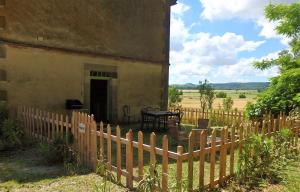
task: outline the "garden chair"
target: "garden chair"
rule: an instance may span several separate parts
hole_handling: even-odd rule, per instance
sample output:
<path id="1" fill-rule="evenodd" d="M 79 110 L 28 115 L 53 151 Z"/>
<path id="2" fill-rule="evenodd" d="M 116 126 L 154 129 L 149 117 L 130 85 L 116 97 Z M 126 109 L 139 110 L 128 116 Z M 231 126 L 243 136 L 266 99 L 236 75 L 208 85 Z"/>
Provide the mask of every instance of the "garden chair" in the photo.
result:
<path id="1" fill-rule="evenodd" d="M 181 131 L 180 129 L 180 125 L 178 125 L 174 119 L 170 119 L 169 121 L 168 119 L 168 133 L 180 146 L 183 143 L 188 141 L 188 135 L 185 131 Z"/>
<path id="2" fill-rule="evenodd" d="M 198 119 L 198 129 L 208 129 L 209 121 L 209 119 Z"/>

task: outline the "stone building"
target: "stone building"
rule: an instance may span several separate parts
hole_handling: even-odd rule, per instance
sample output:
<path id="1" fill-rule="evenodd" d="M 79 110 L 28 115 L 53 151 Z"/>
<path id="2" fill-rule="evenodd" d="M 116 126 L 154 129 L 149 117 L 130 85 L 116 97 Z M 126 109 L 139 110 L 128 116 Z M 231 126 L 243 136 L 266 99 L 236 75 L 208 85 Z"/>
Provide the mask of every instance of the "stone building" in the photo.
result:
<path id="1" fill-rule="evenodd" d="M 7 102 L 10 108 L 14 109 L 19 105 L 31 106 L 54 111 L 64 111 L 66 99 L 76 99 L 82 102 L 85 109 L 94 114 L 98 119 L 112 121 L 121 120 L 123 113 L 122 109 L 124 105 L 130 105 L 131 113 L 137 121 L 141 107 L 145 105 L 156 105 L 166 109 L 167 100 L 169 61 L 170 15 L 170 7 L 175 4 L 177 0 L 0 0 L 0 100 Z"/>

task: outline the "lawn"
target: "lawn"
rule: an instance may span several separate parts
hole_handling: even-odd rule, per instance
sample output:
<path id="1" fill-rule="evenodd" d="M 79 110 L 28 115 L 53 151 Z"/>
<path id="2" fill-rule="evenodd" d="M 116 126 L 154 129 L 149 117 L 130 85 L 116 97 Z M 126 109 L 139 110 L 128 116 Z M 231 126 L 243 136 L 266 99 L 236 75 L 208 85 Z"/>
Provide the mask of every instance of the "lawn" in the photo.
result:
<path id="1" fill-rule="evenodd" d="M 29 149 L 12 152 L 0 152 L 0 192 L 13 191 L 20 191 L 24 192 L 33 191 L 63 191 L 67 192 L 78 191 L 93 191 L 97 192 L 100 184 L 103 180 L 102 177 L 83 169 L 76 175 L 69 175 L 65 173 L 63 165 L 50 166 L 44 165 L 36 147 L 34 147 Z M 117 185 L 111 184 L 111 185 L 115 191 L 126 191 L 126 189 L 121 187 Z"/>

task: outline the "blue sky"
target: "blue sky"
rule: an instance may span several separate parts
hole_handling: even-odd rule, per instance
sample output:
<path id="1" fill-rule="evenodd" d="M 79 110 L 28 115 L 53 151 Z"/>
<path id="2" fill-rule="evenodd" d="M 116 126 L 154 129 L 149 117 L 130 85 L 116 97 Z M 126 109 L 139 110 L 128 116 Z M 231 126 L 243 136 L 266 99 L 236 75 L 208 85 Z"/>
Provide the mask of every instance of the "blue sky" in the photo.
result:
<path id="1" fill-rule="evenodd" d="M 271 58 L 275 58 L 279 51 L 288 48 L 288 38 L 276 34 L 274 28 L 277 24 L 268 21 L 264 16 L 264 8 L 271 0 L 177 0 L 177 5 L 172 7 L 171 22 L 170 75 L 170 84 L 198 83 L 199 80 L 207 79 L 211 82 L 215 83 L 228 82 L 266 82 L 269 78 L 278 75 L 278 69 L 274 68 L 264 71 L 257 70 L 252 67 L 253 61 Z M 273 0 L 272 3 L 288 3 L 297 2 L 297 0 Z"/>

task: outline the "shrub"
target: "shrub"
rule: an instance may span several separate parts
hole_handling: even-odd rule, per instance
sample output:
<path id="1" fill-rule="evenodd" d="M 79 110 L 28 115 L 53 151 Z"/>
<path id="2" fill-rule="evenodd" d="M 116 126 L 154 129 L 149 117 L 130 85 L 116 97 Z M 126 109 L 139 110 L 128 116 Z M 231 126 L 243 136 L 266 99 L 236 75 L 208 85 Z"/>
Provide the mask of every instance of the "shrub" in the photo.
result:
<path id="1" fill-rule="evenodd" d="M 1 142 L 0 146 L 0 150 L 2 150 L 13 149 L 22 145 L 22 140 L 24 136 L 24 134 L 19 122 L 11 119 L 5 119 L 1 124 L 1 130 L 2 134 L 0 137 Z"/>
<path id="2" fill-rule="evenodd" d="M 149 173 L 145 175 L 143 179 L 138 183 L 137 191 L 140 192 L 158 192 L 162 191 L 160 181 L 159 175 L 157 169 L 157 165 L 155 164 L 151 164 L 149 167 Z"/>
<path id="3" fill-rule="evenodd" d="M 264 181 L 272 183 L 278 182 L 280 178 L 280 170 L 285 167 L 287 163 L 298 155 L 298 149 L 293 147 L 292 142 L 292 134 L 291 130 L 287 129 L 282 129 L 274 134 L 273 140 L 262 135 L 254 135 L 250 138 L 246 140 L 242 148 L 240 156 L 239 155 L 240 160 L 238 176 L 238 181 L 243 184 L 246 184 L 249 188 L 257 187 Z"/>
<path id="4" fill-rule="evenodd" d="M 6 105 L 2 103 L 0 103 L 0 137 L 1 139 L 2 131 L 2 124 L 4 121 L 4 120 L 8 119 L 8 110 Z"/>
<path id="5" fill-rule="evenodd" d="M 219 98 L 226 98 L 227 97 L 227 93 L 220 91 L 222 92 L 217 92 L 216 97 Z"/>
<path id="6" fill-rule="evenodd" d="M 97 185 L 95 185 L 95 187 L 94 191 L 101 192 L 112 191 L 114 188 L 115 187 L 111 185 L 113 181 L 113 183 L 115 183 L 117 182 L 115 176 L 111 170 L 110 170 L 108 166 L 108 162 L 104 160 L 105 161 L 100 161 L 97 165 L 96 169 L 96 173 L 102 176 L 103 178 L 103 182 L 101 184 Z"/>
<path id="7" fill-rule="evenodd" d="M 252 135 L 254 136 L 245 141 L 240 156 L 240 160 L 238 178 L 240 183 L 245 184 L 251 188 L 259 186 L 262 180 L 272 181 L 277 178 L 278 174 L 274 165 L 274 157 L 272 153 L 274 146 L 273 140 L 266 138 L 262 135 Z"/>
<path id="8" fill-rule="evenodd" d="M 246 97 L 245 93 L 241 93 L 240 95 L 239 93 L 239 98 L 242 99 L 246 98 Z"/>
<path id="9" fill-rule="evenodd" d="M 68 170 L 72 171 L 73 168 L 78 167 L 78 157 L 77 152 L 72 149 L 70 145 L 67 145 L 66 141 L 64 136 L 55 136 L 54 140 L 50 143 L 46 143 L 40 144 L 39 149 L 40 152 L 45 162 L 50 165 L 62 163 L 64 163 L 66 169 L 68 172 Z M 70 144 L 70 140 L 69 138 L 69 142 Z"/>
<path id="10" fill-rule="evenodd" d="M 223 99 L 223 109 L 227 111 L 231 110 L 234 103 L 231 97 L 226 97 L 228 98 Z"/>

